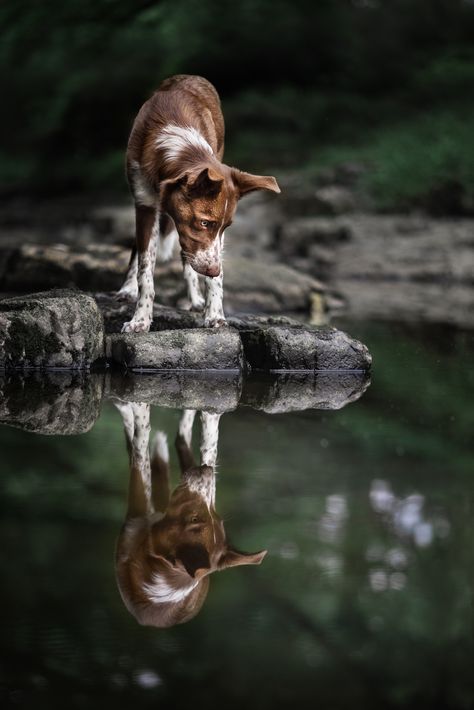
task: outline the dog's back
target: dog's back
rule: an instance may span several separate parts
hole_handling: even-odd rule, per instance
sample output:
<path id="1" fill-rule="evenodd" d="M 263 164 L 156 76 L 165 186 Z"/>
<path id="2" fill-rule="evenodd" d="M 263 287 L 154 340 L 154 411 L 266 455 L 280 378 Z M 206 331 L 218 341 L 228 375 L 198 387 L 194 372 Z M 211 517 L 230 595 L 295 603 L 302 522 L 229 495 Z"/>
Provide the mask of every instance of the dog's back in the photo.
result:
<path id="1" fill-rule="evenodd" d="M 156 180 L 156 170 L 160 168 L 160 156 L 156 149 L 156 137 L 160 129 L 170 125 L 185 128 L 193 128 L 198 131 L 211 147 L 218 160 L 222 158 L 224 147 L 224 123 L 219 96 L 211 83 L 202 77 L 189 75 L 178 75 L 166 79 L 148 101 L 143 104 L 136 118 L 129 140 L 127 155 L 127 163 L 138 163 L 145 172 L 152 171 Z"/>

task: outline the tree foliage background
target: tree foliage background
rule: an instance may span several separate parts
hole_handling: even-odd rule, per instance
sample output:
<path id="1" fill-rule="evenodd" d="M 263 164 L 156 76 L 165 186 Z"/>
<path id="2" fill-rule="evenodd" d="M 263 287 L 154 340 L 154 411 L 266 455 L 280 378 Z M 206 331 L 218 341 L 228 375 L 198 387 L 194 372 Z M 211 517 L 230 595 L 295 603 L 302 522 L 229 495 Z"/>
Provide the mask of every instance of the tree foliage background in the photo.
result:
<path id="1" fill-rule="evenodd" d="M 241 0 L 237 3 L 229 0 L 69 0 L 65 3 L 57 0 L 5 0 L 0 6 L 0 77 L 3 99 L 0 126 L 3 139 L 0 154 L 0 187 L 3 193 L 22 191 L 67 191 L 76 188 L 114 190 L 123 185 L 123 153 L 134 114 L 163 78 L 174 73 L 198 73 L 214 82 L 223 99 L 228 129 L 228 160 L 263 167 L 282 168 L 320 165 L 347 156 L 361 156 L 383 166 L 377 178 L 388 198 L 409 180 L 408 190 L 413 192 L 444 180 L 459 180 L 470 189 L 474 186 L 474 143 L 470 126 L 474 113 L 474 1 L 468 0 Z M 393 163 L 393 153 L 411 154 L 407 160 Z"/>

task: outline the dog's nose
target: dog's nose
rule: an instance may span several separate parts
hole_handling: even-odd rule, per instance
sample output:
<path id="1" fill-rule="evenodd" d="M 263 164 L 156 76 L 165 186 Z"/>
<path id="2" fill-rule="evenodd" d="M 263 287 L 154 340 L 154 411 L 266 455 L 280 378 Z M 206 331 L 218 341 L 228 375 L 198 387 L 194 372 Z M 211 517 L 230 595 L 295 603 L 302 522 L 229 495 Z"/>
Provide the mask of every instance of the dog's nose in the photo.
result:
<path id="1" fill-rule="evenodd" d="M 221 269 L 220 265 L 215 265 L 208 267 L 206 270 L 205 275 L 209 277 L 215 277 L 219 276 Z"/>

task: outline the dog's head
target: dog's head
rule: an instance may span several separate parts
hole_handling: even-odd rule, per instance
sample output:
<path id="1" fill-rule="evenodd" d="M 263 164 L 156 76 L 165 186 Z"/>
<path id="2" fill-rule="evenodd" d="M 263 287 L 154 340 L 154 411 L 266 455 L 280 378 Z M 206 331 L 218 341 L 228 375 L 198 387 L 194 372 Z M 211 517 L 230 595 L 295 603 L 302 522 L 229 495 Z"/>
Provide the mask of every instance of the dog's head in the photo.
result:
<path id="1" fill-rule="evenodd" d="M 126 525 L 119 539 L 117 550 L 117 580 L 125 605 L 141 624 L 164 628 L 188 621 L 198 613 L 206 598 L 209 586 L 209 575 L 216 571 L 240 565 L 260 564 L 266 554 L 266 550 L 251 554 L 239 552 L 228 544 L 223 522 L 214 509 L 214 470 L 207 465 L 191 469 L 184 474 L 183 481 L 172 494 L 164 516 L 150 526 L 132 521 Z"/>
<path id="2" fill-rule="evenodd" d="M 280 189 L 274 177 L 252 175 L 216 162 L 216 164 L 203 165 L 196 169 L 185 172 L 179 178 L 163 181 L 162 186 L 162 210 L 171 216 L 178 232 L 183 258 L 198 273 L 212 277 L 218 276 L 221 271 L 222 236 L 224 231 L 232 222 L 238 200 L 243 196 L 255 190 L 266 190 L 279 193 Z"/>

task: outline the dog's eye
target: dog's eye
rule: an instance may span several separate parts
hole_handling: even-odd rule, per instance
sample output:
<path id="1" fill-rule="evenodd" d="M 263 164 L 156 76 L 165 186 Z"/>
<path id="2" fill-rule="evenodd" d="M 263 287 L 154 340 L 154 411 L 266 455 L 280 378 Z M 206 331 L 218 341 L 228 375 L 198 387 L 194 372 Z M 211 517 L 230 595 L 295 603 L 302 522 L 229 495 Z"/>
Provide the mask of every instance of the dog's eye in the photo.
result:
<path id="1" fill-rule="evenodd" d="M 215 227 L 217 223 L 214 221 L 203 219 L 204 220 L 200 220 L 200 226 L 205 229 L 211 229 Z"/>
<path id="2" fill-rule="evenodd" d="M 204 526 L 203 522 L 198 515 L 193 515 L 187 520 L 185 528 L 188 533 L 198 534 L 202 532 Z"/>

